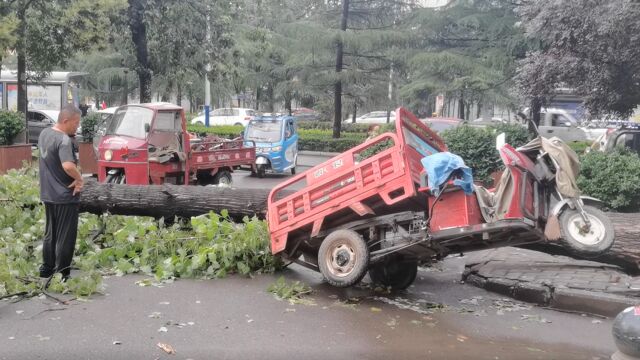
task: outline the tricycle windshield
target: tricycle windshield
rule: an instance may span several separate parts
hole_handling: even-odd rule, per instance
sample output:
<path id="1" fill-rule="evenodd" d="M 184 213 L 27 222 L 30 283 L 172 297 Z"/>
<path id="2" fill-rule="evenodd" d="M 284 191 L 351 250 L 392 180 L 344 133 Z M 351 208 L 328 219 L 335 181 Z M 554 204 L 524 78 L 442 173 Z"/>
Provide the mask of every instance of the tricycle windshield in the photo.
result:
<path id="1" fill-rule="evenodd" d="M 248 126 L 246 131 L 245 138 L 247 140 L 252 140 L 258 142 L 267 142 L 271 143 L 280 142 L 282 137 L 282 128 L 283 122 L 278 120 L 269 120 L 265 121 L 263 120 L 261 121 L 251 121 Z"/>
<path id="2" fill-rule="evenodd" d="M 118 109 L 111 119 L 110 123 L 106 131 L 106 135 L 119 135 L 132 137 L 140 139 L 145 139 L 146 137 L 145 124 L 151 124 L 154 114 L 153 110 L 141 107 L 134 107 L 127 107 L 122 109 Z"/>

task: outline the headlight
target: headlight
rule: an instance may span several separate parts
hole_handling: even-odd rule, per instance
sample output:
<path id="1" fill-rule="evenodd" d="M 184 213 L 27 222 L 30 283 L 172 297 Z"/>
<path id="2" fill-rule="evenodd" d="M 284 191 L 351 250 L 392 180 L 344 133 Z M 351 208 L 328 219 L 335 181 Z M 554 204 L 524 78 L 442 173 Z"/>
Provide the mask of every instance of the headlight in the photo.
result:
<path id="1" fill-rule="evenodd" d="M 111 161 L 112 159 L 113 154 L 111 150 L 106 150 L 104 153 L 104 159 L 107 161 Z"/>
<path id="2" fill-rule="evenodd" d="M 278 152 L 282 150 L 282 146 L 277 146 L 275 147 L 274 147 L 270 150 L 273 152 Z"/>

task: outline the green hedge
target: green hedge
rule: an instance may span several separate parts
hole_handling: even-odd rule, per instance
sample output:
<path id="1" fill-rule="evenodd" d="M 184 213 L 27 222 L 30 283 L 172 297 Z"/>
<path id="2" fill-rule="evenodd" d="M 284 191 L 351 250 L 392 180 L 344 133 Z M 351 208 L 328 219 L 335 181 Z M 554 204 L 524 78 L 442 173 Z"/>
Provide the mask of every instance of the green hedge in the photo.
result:
<path id="1" fill-rule="evenodd" d="M 473 169 L 473 175 L 475 180 L 486 182 L 491 178 L 491 174 L 502 167 L 502 162 L 495 147 L 497 134 L 504 132 L 506 135 L 506 142 L 516 147 L 526 144 L 528 141 L 528 135 L 527 131 L 523 126 L 505 124 L 504 125 L 494 126 L 486 128 L 482 128 L 463 125 L 446 131 L 441 134 L 445 141 L 448 147 L 450 152 L 461 156 L 467 165 Z"/>
<path id="2" fill-rule="evenodd" d="M 577 141 L 573 142 L 567 143 L 577 154 L 581 154 L 585 153 L 585 150 L 590 147 L 593 143 L 593 141 Z"/>
<path id="3" fill-rule="evenodd" d="M 4 111 L 0 111 L 0 145 L 12 145 L 15 138 L 19 133 L 25 129 L 24 115 L 20 113 L 11 111 L 6 111 L 2 110 Z"/>
<path id="4" fill-rule="evenodd" d="M 298 146 L 300 150 L 334 152 L 342 152 L 360 144 L 366 139 L 367 134 L 360 132 L 357 133 L 343 132 L 340 139 L 332 139 L 332 130 L 312 129 L 299 129 L 300 138 Z M 233 138 L 238 136 L 244 129 L 240 126 L 215 126 L 207 128 L 203 126 L 191 125 L 187 130 L 200 134 L 213 134 L 227 138 Z"/>
<path id="5" fill-rule="evenodd" d="M 581 157 L 581 171 L 577 184 L 584 194 L 597 198 L 607 203 L 609 207 L 616 210 L 633 212 L 640 211 L 640 157 L 635 153 L 625 148 L 619 148 L 610 153 L 605 153 L 598 151 L 591 151 Z"/>

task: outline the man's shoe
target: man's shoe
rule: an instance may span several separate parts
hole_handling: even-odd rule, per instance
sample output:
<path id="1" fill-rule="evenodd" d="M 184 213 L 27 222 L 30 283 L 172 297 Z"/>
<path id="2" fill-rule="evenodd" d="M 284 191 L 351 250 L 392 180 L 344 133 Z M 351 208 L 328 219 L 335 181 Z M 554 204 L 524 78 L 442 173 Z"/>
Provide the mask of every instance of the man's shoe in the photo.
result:
<path id="1" fill-rule="evenodd" d="M 71 279 L 70 275 L 65 275 L 67 276 L 62 276 L 61 281 L 59 282 L 64 283 L 65 283 Z"/>
<path id="2" fill-rule="evenodd" d="M 55 272 L 51 271 L 40 270 L 39 273 L 39 277 L 42 278 L 47 278 L 51 277 L 54 273 Z"/>

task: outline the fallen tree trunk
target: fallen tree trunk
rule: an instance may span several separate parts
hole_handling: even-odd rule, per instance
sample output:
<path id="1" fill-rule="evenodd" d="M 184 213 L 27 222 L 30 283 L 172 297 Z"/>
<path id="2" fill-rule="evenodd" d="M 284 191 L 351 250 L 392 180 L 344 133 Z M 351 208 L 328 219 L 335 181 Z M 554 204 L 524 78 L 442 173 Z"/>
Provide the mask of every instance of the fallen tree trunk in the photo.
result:
<path id="1" fill-rule="evenodd" d="M 225 208 L 233 220 L 240 221 L 246 216 L 265 219 L 269 189 L 238 189 L 226 187 L 169 185 L 130 185 L 106 184 L 89 181 L 85 185 L 80 198 L 80 211 L 98 214 L 109 213 L 119 215 L 127 215 L 172 218 L 176 216 L 187 218 L 208 213 L 212 211 L 219 213 Z"/>
<path id="2" fill-rule="evenodd" d="M 109 213 L 119 215 L 128 215 L 172 218 L 176 216 L 188 218 L 213 211 L 219 213 L 225 208 L 233 220 L 240 221 L 246 216 L 256 216 L 262 220 L 266 216 L 268 189 L 241 189 L 222 187 L 188 186 L 166 184 L 157 186 L 144 186 L 109 184 L 103 184 L 92 181 L 87 183 L 81 195 L 80 211 L 98 214 Z M 640 274 L 640 213 L 608 213 L 614 225 L 616 238 L 613 248 L 605 255 L 592 260 L 620 266 L 629 274 Z M 541 243 L 522 247 L 547 253 L 570 256 L 562 247 Z"/>

